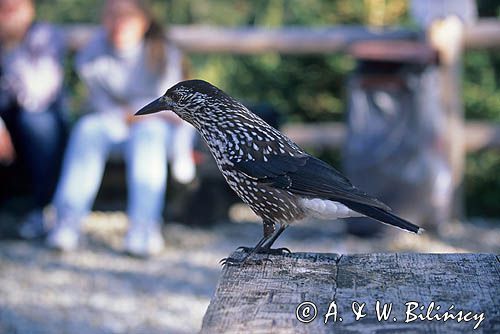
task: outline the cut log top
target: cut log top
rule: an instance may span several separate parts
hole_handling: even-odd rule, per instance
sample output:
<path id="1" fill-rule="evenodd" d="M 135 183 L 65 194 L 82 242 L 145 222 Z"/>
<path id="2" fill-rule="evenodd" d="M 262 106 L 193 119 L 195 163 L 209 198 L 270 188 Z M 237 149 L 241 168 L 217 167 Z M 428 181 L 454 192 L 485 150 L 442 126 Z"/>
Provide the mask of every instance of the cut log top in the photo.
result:
<path id="1" fill-rule="evenodd" d="M 485 333 L 500 333 L 500 257 L 490 254 L 370 254 L 348 255 L 304 253 L 296 253 L 283 256 L 269 256 L 270 261 L 262 265 L 225 266 L 214 296 L 204 317 L 201 333 L 371 333 L 388 331 L 410 333 L 449 333 L 470 332 Z M 384 305 L 386 309 L 387 320 L 378 320 L 377 316 L 383 317 Z M 237 252 L 231 256 L 238 257 L 243 253 Z M 259 258 L 268 258 L 262 254 Z"/>

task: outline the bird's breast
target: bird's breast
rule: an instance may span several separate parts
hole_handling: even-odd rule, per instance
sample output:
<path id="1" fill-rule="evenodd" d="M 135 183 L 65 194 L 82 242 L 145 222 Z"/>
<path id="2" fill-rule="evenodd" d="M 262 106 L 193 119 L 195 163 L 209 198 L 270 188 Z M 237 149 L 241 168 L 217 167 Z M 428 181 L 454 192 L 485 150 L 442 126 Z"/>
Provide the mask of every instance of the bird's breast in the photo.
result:
<path id="1" fill-rule="evenodd" d="M 303 219 L 305 217 L 305 213 L 294 194 L 282 189 L 277 189 L 249 177 L 245 174 L 235 170 L 230 167 L 223 167 L 221 170 L 228 184 L 236 193 L 240 197 L 244 203 L 248 204 L 253 211 L 264 220 L 271 221 L 276 223 L 287 224 Z"/>
<path id="2" fill-rule="evenodd" d="M 275 188 L 249 176 L 235 168 L 234 162 L 250 160 L 258 160 L 267 161 L 266 156 L 279 153 L 285 148 L 284 144 L 278 141 L 272 141 L 266 137 L 258 136 L 249 138 L 247 132 L 220 132 L 220 130 L 202 132 L 202 135 L 207 143 L 211 152 L 214 157 L 219 168 L 228 184 L 247 205 L 259 216 L 265 220 L 271 221 L 277 223 L 287 224 L 305 218 L 305 211 L 297 201 L 297 197 L 293 194 L 284 189 Z"/>

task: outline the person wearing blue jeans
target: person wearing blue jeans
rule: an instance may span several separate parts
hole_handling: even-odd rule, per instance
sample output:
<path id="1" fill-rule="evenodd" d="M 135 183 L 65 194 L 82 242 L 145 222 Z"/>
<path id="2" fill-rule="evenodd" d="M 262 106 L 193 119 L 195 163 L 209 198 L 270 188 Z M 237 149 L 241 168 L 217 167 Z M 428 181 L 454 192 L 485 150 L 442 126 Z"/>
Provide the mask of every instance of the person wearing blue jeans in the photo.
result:
<path id="1" fill-rule="evenodd" d="M 133 0 L 107 0 L 104 6 L 103 21 L 104 29 L 98 31 L 94 38 L 77 57 L 77 71 L 88 88 L 91 112 L 83 116 L 76 124 L 70 136 L 64 159 L 61 175 L 53 201 L 56 214 L 56 226 L 47 239 L 47 245 L 62 250 L 71 250 L 77 248 L 81 221 L 91 209 L 101 181 L 108 153 L 116 147 L 124 153 L 127 171 L 129 229 L 125 241 L 125 250 L 132 255 L 145 256 L 157 254 L 163 247 L 163 240 L 160 229 L 161 217 L 165 196 L 167 169 L 167 152 L 170 151 L 173 161 L 173 172 L 186 182 L 194 176 L 194 166 L 191 156 L 191 143 L 194 130 L 174 115 L 149 119 L 133 117 L 133 113 L 155 96 L 182 79 L 180 52 L 172 46 L 166 44 L 161 29 L 152 18 L 143 1 Z"/>
<path id="2" fill-rule="evenodd" d="M 56 104 L 45 111 L 33 113 L 25 111 L 21 107 L 14 105 L 1 112 L 3 121 L 8 132 L 12 140 L 15 151 L 22 161 L 21 165 L 28 175 L 30 180 L 34 211 L 32 214 L 40 215 L 43 207 L 49 203 L 52 196 L 53 189 L 57 179 L 58 168 L 64 145 L 65 131 L 65 122 L 62 111 Z M 37 225 L 36 227 L 31 226 L 37 230 L 43 227 Z"/>
<path id="3" fill-rule="evenodd" d="M 43 221 L 43 207 L 49 203 L 57 180 L 58 168 L 62 155 L 66 130 L 62 94 L 64 45 L 59 31 L 49 23 L 35 22 L 35 8 L 32 0 L 0 0 L 0 162 L 8 163 L 16 161 L 15 167 L 19 167 L 24 173 L 17 171 L 16 176 L 26 175 L 33 199 L 29 213 L 19 229 L 20 236 L 27 239 L 43 236 L 46 231 Z"/>
<path id="4" fill-rule="evenodd" d="M 121 149 L 124 153 L 127 167 L 128 203 L 128 216 L 132 224 L 125 243 L 130 253 L 156 253 L 163 247 L 159 228 L 165 193 L 167 159 L 166 155 L 168 143 L 172 138 L 173 127 L 166 122 L 151 120 L 135 123 L 129 127 L 123 122 L 121 131 L 117 131 L 117 123 L 122 120 L 99 114 L 90 114 L 82 118 L 75 127 L 70 138 L 61 176 L 53 204 L 56 210 L 60 227 L 58 232 L 62 248 L 70 249 L 76 246 L 80 222 L 89 212 L 99 188 L 108 154 L 111 149 Z"/>

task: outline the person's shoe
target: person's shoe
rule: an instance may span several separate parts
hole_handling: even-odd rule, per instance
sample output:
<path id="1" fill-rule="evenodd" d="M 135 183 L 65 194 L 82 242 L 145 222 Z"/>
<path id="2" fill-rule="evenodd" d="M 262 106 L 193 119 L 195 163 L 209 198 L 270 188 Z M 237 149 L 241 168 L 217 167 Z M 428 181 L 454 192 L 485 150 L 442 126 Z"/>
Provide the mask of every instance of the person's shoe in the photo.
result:
<path id="1" fill-rule="evenodd" d="M 18 229 L 18 235 L 22 238 L 26 240 L 30 240 L 44 237 L 47 233 L 47 231 L 44 220 L 43 211 L 41 210 L 37 210 L 30 213 Z"/>
<path id="2" fill-rule="evenodd" d="M 149 254 L 152 255 L 157 255 L 163 251 L 165 245 L 163 235 L 162 237 L 161 228 L 158 226 L 154 226 L 150 228 L 149 228 L 147 232 L 147 249 Z"/>
<path id="3" fill-rule="evenodd" d="M 156 226 L 152 227 L 141 226 L 141 228 L 131 228 L 127 234 L 125 240 L 125 252 L 133 256 L 140 257 L 147 257 L 157 255 L 163 250 L 164 246 L 164 241 L 161 232 L 160 228 Z"/>
<path id="4" fill-rule="evenodd" d="M 126 253 L 136 256 L 141 256 L 138 254 L 143 254 L 145 249 L 145 232 L 143 229 L 133 228 L 129 228 L 126 236 L 124 242 L 124 249 Z"/>
<path id="5" fill-rule="evenodd" d="M 46 240 L 46 245 L 52 248 L 62 251 L 71 251 L 75 250 L 78 246 L 79 232 L 73 228 L 62 226 L 58 226 L 54 230 L 50 232 Z"/>

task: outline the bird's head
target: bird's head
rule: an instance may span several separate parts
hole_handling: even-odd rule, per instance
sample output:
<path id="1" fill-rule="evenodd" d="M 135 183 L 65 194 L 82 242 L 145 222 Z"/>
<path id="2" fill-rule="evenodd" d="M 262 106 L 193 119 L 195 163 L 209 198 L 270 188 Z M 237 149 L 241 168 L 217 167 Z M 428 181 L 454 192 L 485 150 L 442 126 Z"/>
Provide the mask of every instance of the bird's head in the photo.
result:
<path id="1" fill-rule="evenodd" d="M 170 110 L 186 121 L 196 126 L 205 121 L 214 120 L 218 113 L 224 112 L 221 108 L 226 108 L 240 104 L 222 91 L 208 82 L 201 80 L 189 80 L 180 82 L 168 89 L 165 94 L 142 108 L 134 115 L 143 115 L 150 114 L 165 110 Z"/>

